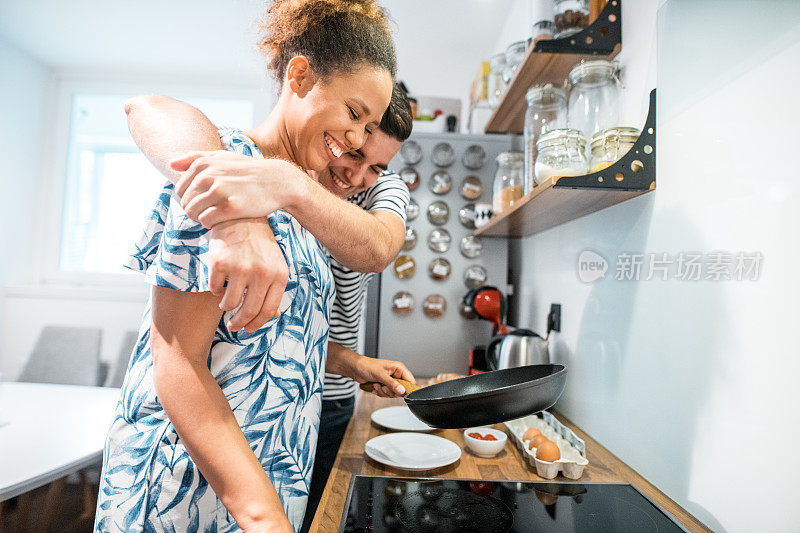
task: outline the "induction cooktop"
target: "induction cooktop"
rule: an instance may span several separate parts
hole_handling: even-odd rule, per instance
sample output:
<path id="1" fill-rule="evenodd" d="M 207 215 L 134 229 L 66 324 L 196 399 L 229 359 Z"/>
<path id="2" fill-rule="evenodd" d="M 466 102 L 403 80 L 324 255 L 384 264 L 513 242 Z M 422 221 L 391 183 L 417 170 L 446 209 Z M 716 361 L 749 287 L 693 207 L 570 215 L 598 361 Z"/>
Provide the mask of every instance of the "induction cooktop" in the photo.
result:
<path id="1" fill-rule="evenodd" d="M 376 476 L 353 476 L 351 482 L 339 531 L 343 533 L 381 532 L 394 533 L 463 533 L 582 532 L 679 532 L 687 531 L 671 517 L 630 484 L 525 482 L 382 477 Z"/>

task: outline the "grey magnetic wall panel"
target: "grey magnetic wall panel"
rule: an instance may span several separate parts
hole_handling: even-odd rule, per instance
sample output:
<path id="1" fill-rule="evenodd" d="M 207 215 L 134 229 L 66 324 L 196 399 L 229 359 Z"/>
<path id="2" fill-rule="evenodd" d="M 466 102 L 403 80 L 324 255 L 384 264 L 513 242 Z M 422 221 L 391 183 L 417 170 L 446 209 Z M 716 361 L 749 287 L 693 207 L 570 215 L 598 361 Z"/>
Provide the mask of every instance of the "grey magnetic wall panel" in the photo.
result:
<path id="1" fill-rule="evenodd" d="M 469 351 L 475 344 L 487 344 L 491 334 L 490 323 L 480 320 L 465 320 L 459 313 L 458 306 L 463 296 L 468 290 L 463 281 L 464 271 L 471 265 L 482 265 L 488 272 L 487 284 L 494 285 L 504 291 L 506 287 L 507 243 L 506 239 L 482 239 L 483 249 L 480 257 L 470 260 L 461 254 L 459 247 L 462 237 L 472 234 L 472 230 L 461 226 L 458 215 L 459 209 L 466 204 L 476 202 L 491 202 L 493 181 L 497 166 L 495 161 L 497 154 L 511 149 L 511 137 L 498 135 L 482 136 L 450 134 L 416 134 L 411 137 L 422 149 L 422 160 L 417 164 L 409 165 L 403 161 L 400 154 L 393 159 L 389 168 L 399 172 L 403 167 L 413 166 L 420 175 L 420 185 L 410 196 L 419 204 L 420 212 L 416 219 L 406 223 L 417 232 L 417 243 L 413 249 L 399 253 L 414 257 L 417 273 L 410 279 L 400 279 L 395 275 L 392 264 L 381 276 L 378 330 L 378 353 L 381 358 L 402 360 L 414 374 L 422 377 L 435 375 L 440 372 L 466 372 Z M 435 293 L 446 297 L 447 310 L 442 318 L 430 318 L 423 313 L 422 302 L 426 296 Z M 433 225 L 426 216 L 428 206 L 435 201 L 444 201 L 450 209 L 450 220 L 442 226 Z M 452 238 L 449 249 L 442 254 L 428 248 L 427 239 L 431 231 L 440 228 L 446 229 Z M 460 193 L 461 180 L 471 175 L 478 176 L 483 183 L 483 194 L 476 200 L 464 199 Z M 455 160 L 450 166 L 442 168 L 434 164 L 431 157 L 434 146 L 444 141 L 455 151 Z M 413 311 L 407 316 L 396 315 L 392 310 L 392 297 L 399 291 L 406 291 L 412 294 L 414 301 Z M 487 155 L 481 169 L 468 169 L 462 161 L 463 154 L 470 145 L 480 145 Z M 432 174 L 438 170 L 446 170 L 453 181 L 450 191 L 442 195 L 434 194 L 429 185 Z M 428 268 L 431 261 L 440 257 L 447 259 L 451 266 L 450 278 L 445 281 L 436 281 L 429 276 Z"/>

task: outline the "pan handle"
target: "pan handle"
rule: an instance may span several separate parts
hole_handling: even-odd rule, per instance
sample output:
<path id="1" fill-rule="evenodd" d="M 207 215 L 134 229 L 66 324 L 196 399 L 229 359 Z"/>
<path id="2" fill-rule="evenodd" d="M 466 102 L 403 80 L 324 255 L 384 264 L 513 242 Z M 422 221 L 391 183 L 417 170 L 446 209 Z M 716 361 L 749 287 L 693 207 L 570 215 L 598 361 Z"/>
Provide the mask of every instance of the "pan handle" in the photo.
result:
<path id="1" fill-rule="evenodd" d="M 405 388 L 405 394 L 409 394 L 421 388 L 421 386 L 399 378 L 392 378 Z M 361 389 L 367 392 L 372 392 L 376 383 L 372 382 L 368 382 L 360 385 Z"/>

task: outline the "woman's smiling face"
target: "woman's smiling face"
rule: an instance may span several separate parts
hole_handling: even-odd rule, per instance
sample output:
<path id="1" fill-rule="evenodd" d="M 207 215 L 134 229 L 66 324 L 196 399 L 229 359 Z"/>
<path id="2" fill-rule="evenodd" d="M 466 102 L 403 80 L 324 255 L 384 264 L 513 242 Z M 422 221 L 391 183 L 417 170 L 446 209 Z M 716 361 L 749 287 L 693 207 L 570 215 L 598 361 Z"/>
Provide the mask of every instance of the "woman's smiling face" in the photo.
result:
<path id="1" fill-rule="evenodd" d="M 300 56 L 292 59 L 287 68 L 287 82 L 291 92 L 285 115 L 286 126 L 296 163 L 306 170 L 320 171 L 345 153 L 361 148 L 369 134 L 377 129 L 383 114 L 389 104 L 392 91 L 392 78 L 388 71 L 367 65 L 357 67 L 350 72 L 335 72 L 324 78 L 315 76 L 306 59 Z"/>

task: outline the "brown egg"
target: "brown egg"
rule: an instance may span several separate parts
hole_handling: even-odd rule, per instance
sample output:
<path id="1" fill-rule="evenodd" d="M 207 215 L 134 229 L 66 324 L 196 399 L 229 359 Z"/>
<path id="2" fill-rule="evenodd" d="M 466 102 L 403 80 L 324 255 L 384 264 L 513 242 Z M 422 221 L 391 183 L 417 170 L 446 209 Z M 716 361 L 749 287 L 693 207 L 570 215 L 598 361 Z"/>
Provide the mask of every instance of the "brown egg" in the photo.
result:
<path id="1" fill-rule="evenodd" d="M 525 432 L 523 436 L 523 441 L 528 441 L 532 440 L 533 437 L 541 433 L 542 432 L 538 429 L 533 427 L 529 427 Z"/>
<path id="2" fill-rule="evenodd" d="M 534 436 L 529 443 L 529 449 L 533 449 L 538 447 L 539 443 L 548 440 L 544 435 L 540 433 L 540 434 Z"/>
<path id="3" fill-rule="evenodd" d="M 556 444 L 551 441 L 548 440 L 541 442 L 537 448 L 536 454 L 536 458 L 548 462 L 552 462 L 556 461 L 560 459 L 560 451 Z"/>

